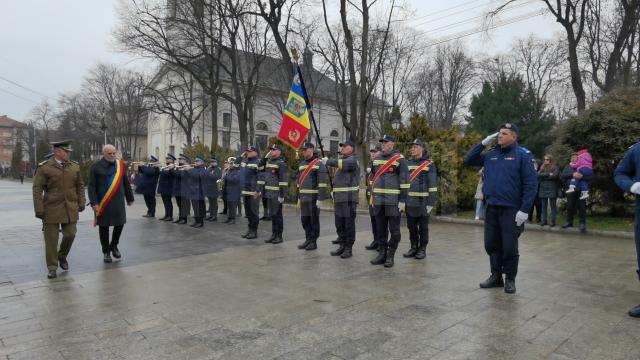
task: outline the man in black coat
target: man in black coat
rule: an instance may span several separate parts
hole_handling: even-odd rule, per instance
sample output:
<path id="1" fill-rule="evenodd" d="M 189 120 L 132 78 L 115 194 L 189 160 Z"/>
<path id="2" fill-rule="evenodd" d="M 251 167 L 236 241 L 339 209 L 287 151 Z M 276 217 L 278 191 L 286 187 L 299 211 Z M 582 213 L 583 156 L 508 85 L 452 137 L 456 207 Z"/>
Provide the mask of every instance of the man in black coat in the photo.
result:
<path id="1" fill-rule="evenodd" d="M 156 192 L 160 171 L 158 166 L 158 159 L 154 156 L 150 154 L 148 164 L 138 166 L 138 178 L 135 193 L 142 194 L 147 208 L 147 213 L 142 217 L 151 218 L 155 217 L 156 205 Z"/>
<path id="2" fill-rule="evenodd" d="M 105 263 L 112 262 L 111 252 L 116 259 L 122 258 L 118 249 L 119 239 L 126 221 L 125 201 L 129 207 L 134 201 L 134 196 L 122 160 L 116 160 L 116 147 L 109 144 L 103 147 L 103 158 L 92 165 L 90 169 L 90 175 L 88 183 L 88 196 L 96 217 L 95 222 L 99 227 L 99 234 Z M 109 226 L 114 226 L 111 242 L 109 242 Z M 111 184 L 118 185 L 112 187 Z"/>
<path id="3" fill-rule="evenodd" d="M 165 216 L 159 220 L 168 221 L 173 221 L 173 207 L 172 200 L 174 181 L 174 176 L 171 170 L 176 159 L 173 154 L 167 154 L 165 161 L 165 166 L 159 170 L 160 172 L 157 191 L 161 196 L 165 210 Z"/>

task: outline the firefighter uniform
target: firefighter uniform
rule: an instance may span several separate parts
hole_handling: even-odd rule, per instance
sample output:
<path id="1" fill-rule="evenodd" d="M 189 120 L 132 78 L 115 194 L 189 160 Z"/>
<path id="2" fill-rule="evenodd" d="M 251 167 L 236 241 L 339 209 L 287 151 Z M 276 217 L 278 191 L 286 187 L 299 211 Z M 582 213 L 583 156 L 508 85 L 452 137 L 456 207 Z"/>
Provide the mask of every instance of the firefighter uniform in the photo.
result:
<path id="1" fill-rule="evenodd" d="M 168 165 L 164 168 L 160 169 L 160 172 L 157 190 L 160 195 L 163 202 L 164 207 L 165 211 L 165 216 L 159 220 L 168 221 L 173 221 L 173 209 L 172 198 L 173 192 L 174 176 L 170 170 L 166 167 L 170 166 L 169 161 L 173 164 L 176 159 L 172 154 L 167 154 L 166 159 Z"/>
<path id="2" fill-rule="evenodd" d="M 247 159 L 243 161 L 241 156 L 236 158 L 236 162 L 239 162 L 241 167 L 241 173 L 240 177 L 243 181 L 242 195 L 244 204 L 245 214 L 248 219 L 248 231 L 241 237 L 251 239 L 257 238 L 257 231 L 259 222 L 258 209 L 258 200 L 254 196 L 258 190 L 257 180 L 259 171 L 259 160 L 257 157 L 257 148 L 250 146 L 246 149 Z"/>
<path id="3" fill-rule="evenodd" d="M 289 182 L 287 165 L 282 156 L 271 158 L 264 158 L 261 162 L 259 168 L 263 173 L 262 179 L 258 181 L 258 190 L 263 198 L 267 199 L 267 204 L 272 223 L 272 236 L 264 242 L 276 244 L 283 241 L 282 237 L 283 227 L 282 205 L 284 201 L 288 188 Z M 283 151 L 279 145 L 275 144 L 271 147 L 271 151 Z"/>
<path id="4" fill-rule="evenodd" d="M 407 160 L 395 149 L 388 152 L 383 150 L 373 162 L 372 171 L 373 175 L 371 187 L 374 211 L 376 221 L 380 249 L 378 256 L 370 262 L 374 265 L 384 264 L 385 267 L 392 267 L 394 263 L 394 255 L 401 238 L 400 229 L 400 208 L 405 204 L 407 192 L 409 185 L 407 181 L 408 175 Z M 384 135 L 380 142 L 395 142 L 394 138 L 389 135 Z M 390 241 L 385 235 L 390 232 Z"/>
<path id="5" fill-rule="evenodd" d="M 186 224 L 190 211 L 189 189 L 188 176 L 185 170 L 175 168 L 170 171 L 174 177 L 173 191 L 175 196 L 179 214 L 175 223 L 182 224 Z M 185 165 L 190 164 L 190 158 L 186 155 L 180 153 L 179 158 L 180 164 Z"/>
<path id="6" fill-rule="evenodd" d="M 204 222 L 204 218 L 206 214 L 206 205 L 205 201 L 206 195 L 205 187 L 206 181 L 207 171 L 204 167 L 204 158 L 201 154 L 195 157 L 195 167 L 187 170 L 189 187 L 189 197 L 194 213 L 194 223 L 189 226 L 197 228 L 203 227 Z"/>
<path id="7" fill-rule="evenodd" d="M 368 250 L 379 250 L 378 241 L 376 218 L 374 212 L 374 208 L 372 204 L 371 197 L 372 193 L 370 188 L 371 182 L 373 175 L 371 171 L 373 166 L 373 161 L 379 154 L 381 150 L 380 145 L 376 145 L 376 146 L 370 149 L 371 160 L 369 162 L 366 169 L 366 198 L 368 202 L 369 206 L 368 206 L 373 235 L 373 239 L 370 245 L 364 246 Z"/>
<path id="8" fill-rule="evenodd" d="M 160 171 L 158 167 L 154 166 L 148 166 L 140 165 L 138 168 L 138 175 L 136 178 L 136 186 L 135 193 L 142 194 L 147 208 L 147 213 L 142 217 L 155 217 L 156 205 L 156 193 Z M 154 156 L 150 154 L 149 159 L 149 163 L 157 163 L 158 159 Z"/>
<path id="9" fill-rule="evenodd" d="M 222 176 L 222 170 L 218 166 L 218 159 L 214 156 L 209 158 L 210 166 L 207 170 L 206 175 L 204 179 L 204 183 L 205 191 L 209 204 L 209 215 L 205 220 L 212 221 L 217 221 L 218 203 L 219 190 L 218 187 L 218 180 L 220 180 Z"/>
<path id="10" fill-rule="evenodd" d="M 301 212 L 301 220 L 303 228 L 305 231 L 305 242 L 297 247 L 300 249 L 313 250 L 317 249 L 317 240 L 320 233 L 319 210 L 319 202 L 324 201 L 326 197 L 327 185 L 327 170 L 325 165 L 315 156 L 311 156 L 310 158 L 301 160 L 298 168 L 299 172 L 297 185 L 298 187 L 298 199 Z M 308 142 L 302 145 L 302 149 L 315 149 L 314 145 Z M 313 166 L 310 170 L 309 167 L 313 162 Z"/>
<path id="11" fill-rule="evenodd" d="M 408 181 L 410 184 L 406 199 L 406 207 L 407 225 L 409 230 L 411 247 L 409 251 L 402 256 L 407 257 L 414 257 L 417 259 L 424 259 L 426 256 L 426 250 L 429 240 L 429 216 L 436 204 L 437 200 L 437 172 L 436 165 L 430 159 L 424 142 L 416 138 L 412 144 L 421 147 L 425 150 L 420 158 L 415 156 L 408 160 L 408 164 L 409 176 Z"/>
<path id="12" fill-rule="evenodd" d="M 352 256 L 352 248 L 355 241 L 355 222 L 357 205 L 359 200 L 359 184 L 360 170 L 358 161 L 355 155 L 352 153 L 343 153 L 339 159 L 331 159 L 323 158 L 323 162 L 328 167 L 337 168 L 333 181 L 334 216 L 336 229 L 338 236 L 341 241 L 339 248 L 331 253 L 332 256 L 341 256 L 341 258 L 348 258 Z M 339 144 L 343 152 L 347 147 L 353 149 L 355 145 L 352 141 L 348 140 Z"/>

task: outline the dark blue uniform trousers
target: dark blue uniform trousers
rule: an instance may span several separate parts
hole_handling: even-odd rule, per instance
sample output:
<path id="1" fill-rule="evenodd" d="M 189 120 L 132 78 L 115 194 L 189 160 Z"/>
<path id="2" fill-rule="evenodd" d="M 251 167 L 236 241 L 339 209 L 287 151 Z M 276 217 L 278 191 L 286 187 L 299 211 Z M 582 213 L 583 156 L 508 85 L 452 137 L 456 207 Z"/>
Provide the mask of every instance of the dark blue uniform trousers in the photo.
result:
<path id="1" fill-rule="evenodd" d="M 524 225 L 518 227 L 515 222 L 515 218 L 518 208 L 492 205 L 488 205 L 486 210 L 484 239 L 485 245 L 485 249 L 490 258 L 491 273 L 505 274 L 507 279 L 515 279 L 517 273 L 519 257 L 518 246 L 518 238 L 524 229 Z"/>
<path id="2" fill-rule="evenodd" d="M 635 238 L 637 257 L 638 264 L 638 268 L 637 273 L 640 281 L 640 209 L 636 209 L 635 220 Z"/>
<path id="3" fill-rule="evenodd" d="M 355 224 L 357 203 L 353 202 L 334 202 L 334 213 L 335 225 L 338 236 L 348 246 L 353 246 L 355 239 Z"/>
<path id="4" fill-rule="evenodd" d="M 246 215 L 248 219 L 248 226 L 249 230 L 256 231 L 258 228 L 259 221 L 258 208 L 258 200 L 251 195 L 243 195 L 244 209 Z"/>
<path id="5" fill-rule="evenodd" d="M 400 226 L 400 221 L 401 219 L 399 210 L 397 205 L 375 205 L 373 210 L 376 218 L 376 223 L 379 245 L 386 249 L 387 245 L 391 249 L 396 250 L 401 239 Z"/>

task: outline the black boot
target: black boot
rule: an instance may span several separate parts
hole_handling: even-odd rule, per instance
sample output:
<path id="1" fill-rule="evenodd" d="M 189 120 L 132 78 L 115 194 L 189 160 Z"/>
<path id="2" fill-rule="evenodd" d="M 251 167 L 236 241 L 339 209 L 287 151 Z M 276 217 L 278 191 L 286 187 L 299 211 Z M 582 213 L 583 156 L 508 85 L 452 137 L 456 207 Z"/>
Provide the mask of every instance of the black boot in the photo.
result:
<path id="1" fill-rule="evenodd" d="M 244 238 L 249 239 L 254 239 L 258 237 L 257 235 L 257 231 L 255 230 L 251 230 L 248 235 Z"/>
<path id="2" fill-rule="evenodd" d="M 566 223 L 560 228 L 565 229 L 573 227 L 573 224 L 572 223 Z"/>
<path id="3" fill-rule="evenodd" d="M 273 244 L 278 244 L 283 242 L 282 234 L 277 234 L 274 240 L 270 242 Z"/>
<path id="4" fill-rule="evenodd" d="M 482 288 L 504 287 L 504 282 L 502 276 L 502 274 L 496 273 L 492 273 L 490 277 L 488 279 L 478 285 Z"/>
<path id="5" fill-rule="evenodd" d="M 424 259 L 426 256 L 426 245 L 427 244 L 419 246 L 419 247 L 415 255 L 415 259 Z"/>
<path id="6" fill-rule="evenodd" d="M 174 223 L 179 224 L 181 223 L 182 219 L 183 218 L 178 217 L 176 221 L 174 221 Z"/>
<path id="7" fill-rule="evenodd" d="M 251 231 L 249 228 L 246 233 L 240 236 L 243 238 L 247 238 L 247 235 L 248 237 L 251 233 Z M 227 221 L 224 222 L 227 223 L 229 222 L 229 220 L 228 218 Z"/>
<path id="8" fill-rule="evenodd" d="M 372 260 L 369 262 L 373 265 L 380 265 L 384 264 L 386 260 L 387 250 L 385 247 L 381 246 L 380 245 L 378 251 L 379 251 L 378 255 Z"/>
<path id="9" fill-rule="evenodd" d="M 163 220 L 169 222 L 173 222 L 173 217 L 167 217 Z"/>
<path id="10" fill-rule="evenodd" d="M 377 240 L 374 239 L 369 245 L 365 246 L 365 249 L 368 250 L 377 250 L 378 248 L 378 244 Z"/>
<path id="11" fill-rule="evenodd" d="M 344 250 L 340 256 L 342 259 L 346 259 L 352 257 L 352 245 L 346 245 Z"/>
<path id="12" fill-rule="evenodd" d="M 342 255 L 345 250 L 345 244 L 341 242 L 339 248 L 335 250 L 330 252 L 330 255 L 333 256 L 338 256 Z"/>
<path id="13" fill-rule="evenodd" d="M 408 258 L 416 257 L 415 256 L 418 250 L 417 247 L 417 243 L 413 242 L 411 242 L 411 247 L 407 252 L 403 254 L 403 257 Z"/>
<path id="14" fill-rule="evenodd" d="M 580 224 L 579 228 L 581 233 L 586 233 L 587 229 L 586 227 L 586 223 L 580 223 Z"/>
<path id="15" fill-rule="evenodd" d="M 394 257 L 396 249 L 389 248 L 387 251 L 386 258 L 384 265 L 385 268 L 390 268 L 394 266 Z"/>
<path id="16" fill-rule="evenodd" d="M 165 215 L 164 217 L 157 219 L 161 221 L 166 221 L 167 220 L 167 216 Z"/>
<path id="17" fill-rule="evenodd" d="M 512 294 L 516 292 L 515 279 L 511 279 L 507 278 L 504 283 L 504 289 L 505 293 Z"/>
<path id="18" fill-rule="evenodd" d="M 553 220 L 550 224 L 550 227 L 555 227 L 556 226 L 556 222 L 554 221 Z"/>
<path id="19" fill-rule="evenodd" d="M 638 305 L 631 309 L 630 309 L 628 313 L 630 317 L 640 318 L 640 305 Z"/>
<path id="20" fill-rule="evenodd" d="M 276 234 L 274 233 L 272 233 L 271 237 L 268 239 L 263 241 L 266 243 L 272 243 L 276 238 Z"/>
<path id="21" fill-rule="evenodd" d="M 194 225 L 191 225 L 195 228 L 202 228 L 204 224 L 203 220 L 201 220 L 197 221 Z"/>
<path id="22" fill-rule="evenodd" d="M 303 244 L 302 242 L 302 244 L 297 246 L 298 249 L 306 249 L 309 244 L 310 244 L 311 241 L 308 237 Z"/>
<path id="23" fill-rule="evenodd" d="M 339 244 L 343 243 L 343 240 L 342 239 L 338 237 L 338 238 L 332 241 L 332 244 Z"/>
<path id="24" fill-rule="evenodd" d="M 312 239 L 305 249 L 305 250 L 309 251 L 316 250 L 317 248 L 317 239 Z"/>
<path id="25" fill-rule="evenodd" d="M 541 226 L 547 226 L 548 225 L 547 221 L 543 221 L 540 225 Z"/>

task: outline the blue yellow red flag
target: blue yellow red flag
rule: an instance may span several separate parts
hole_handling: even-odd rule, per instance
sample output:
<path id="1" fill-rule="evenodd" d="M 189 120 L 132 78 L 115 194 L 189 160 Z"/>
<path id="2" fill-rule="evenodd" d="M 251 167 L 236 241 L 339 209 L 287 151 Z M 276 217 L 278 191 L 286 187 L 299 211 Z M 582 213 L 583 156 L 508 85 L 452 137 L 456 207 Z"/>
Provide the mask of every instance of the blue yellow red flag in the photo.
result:
<path id="1" fill-rule="evenodd" d="M 289 95 L 287 102 L 284 107 L 283 115 L 280 129 L 278 134 L 278 138 L 290 146 L 295 149 L 299 149 L 306 138 L 310 130 L 309 107 L 306 101 L 306 91 L 301 81 L 300 67 L 296 68 Z"/>

